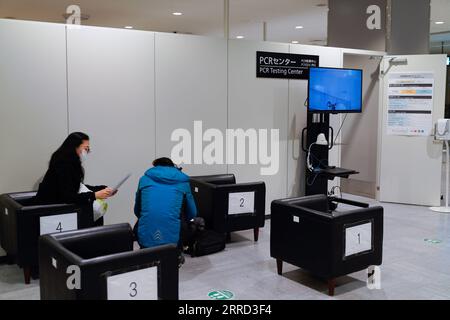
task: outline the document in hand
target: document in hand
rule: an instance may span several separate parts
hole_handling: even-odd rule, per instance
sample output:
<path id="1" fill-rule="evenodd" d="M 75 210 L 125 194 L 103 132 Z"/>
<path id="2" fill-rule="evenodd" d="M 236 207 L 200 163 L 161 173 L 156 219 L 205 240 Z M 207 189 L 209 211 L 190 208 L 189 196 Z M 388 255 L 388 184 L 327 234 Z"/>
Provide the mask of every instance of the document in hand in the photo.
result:
<path id="1" fill-rule="evenodd" d="M 121 180 L 119 182 L 113 189 L 115 191 L 116 191 L 130 178 L 132 174 L 130 173 L 128 174 Z"/>

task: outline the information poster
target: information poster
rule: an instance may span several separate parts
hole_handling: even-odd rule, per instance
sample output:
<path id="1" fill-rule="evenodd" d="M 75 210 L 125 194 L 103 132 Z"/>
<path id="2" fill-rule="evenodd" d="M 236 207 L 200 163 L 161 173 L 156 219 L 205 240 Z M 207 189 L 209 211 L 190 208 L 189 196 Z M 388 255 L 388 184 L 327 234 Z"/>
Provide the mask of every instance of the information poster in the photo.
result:
<path id="1" fill-rule="evenodd" d="M 388 100 L 388 107 L 387 134 L 392 135 L 421 136 L 429 136 L 432 132 L 432 116 L 434 88 L 434 73 L 392 73 L 389 77 Z"/>

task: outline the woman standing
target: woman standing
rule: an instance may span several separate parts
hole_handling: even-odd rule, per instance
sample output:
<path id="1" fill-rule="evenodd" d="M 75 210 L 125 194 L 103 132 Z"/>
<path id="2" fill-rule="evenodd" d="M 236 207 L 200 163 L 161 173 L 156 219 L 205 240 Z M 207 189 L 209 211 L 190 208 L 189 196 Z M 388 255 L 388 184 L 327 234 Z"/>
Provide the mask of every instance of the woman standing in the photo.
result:
<path id="1" fill-rule="evenodd" d="M 89 136 L 80 132 L 76 132 L 69 135 L 56 152 L 52 155 L 48 169 L 36 195 L 36 202 L 39 204 L 44 204 L 73 203 L 82 206 L 88 206 L 91 208 L 96 200 L 104 200 L 116 194 L 112 189 L 105 186 L 93 186 L 85 185 L 88 191 L 80 193 L 80 188 L 84 181 L 84 171 L 82 163 L 90 152 L 90 147 Z M 97 225 L 103 225 L 103 217 L 94 224 Z"/>

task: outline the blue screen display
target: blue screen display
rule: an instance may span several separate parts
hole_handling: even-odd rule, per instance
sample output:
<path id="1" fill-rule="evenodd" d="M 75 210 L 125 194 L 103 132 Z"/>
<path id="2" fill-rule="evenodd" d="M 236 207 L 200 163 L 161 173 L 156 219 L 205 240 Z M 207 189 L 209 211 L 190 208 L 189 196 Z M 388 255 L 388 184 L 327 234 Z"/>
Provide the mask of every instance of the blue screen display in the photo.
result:
<path id="1" fill-rule="evenodd" d="M 337 113 L 354 112 L 361 112 L 362 108 L 362 70 L 319 68 L 310 68 L 309 91 L 309 111 L 314 112 L 333 112 Z"/>

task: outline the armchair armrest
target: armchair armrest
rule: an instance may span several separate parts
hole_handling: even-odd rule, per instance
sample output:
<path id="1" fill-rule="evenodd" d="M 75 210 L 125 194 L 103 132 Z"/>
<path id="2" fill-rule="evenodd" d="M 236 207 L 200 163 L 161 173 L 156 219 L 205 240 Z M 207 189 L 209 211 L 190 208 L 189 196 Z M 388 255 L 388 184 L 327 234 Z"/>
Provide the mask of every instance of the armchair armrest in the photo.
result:
<path id="1" fill-rule="evenodd" d="M 220 175 L 200 176 L 191 177 L 191 180 L 201 181 L 217 185 L 230 184 L 235 184 L 236 180 L 234 174 L 220 174 Z"/>

